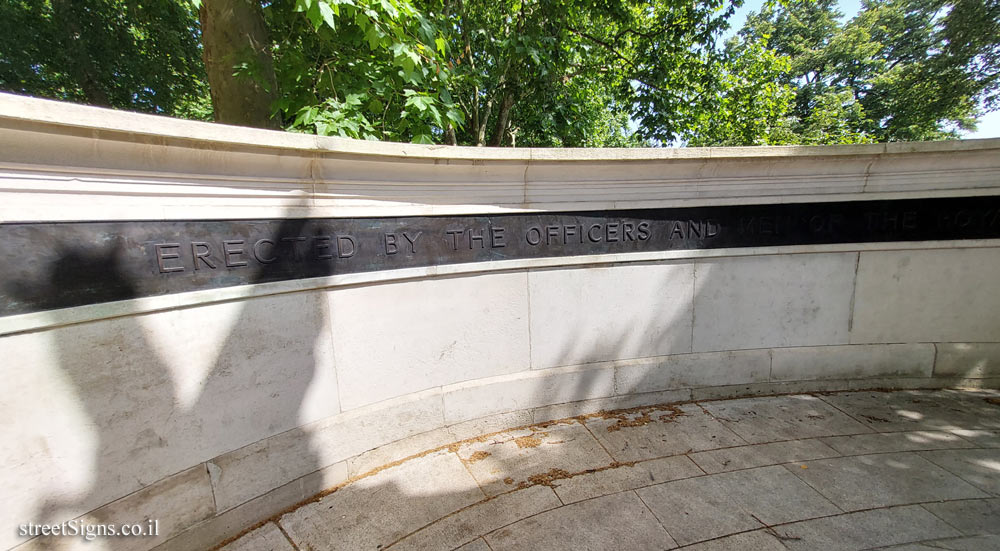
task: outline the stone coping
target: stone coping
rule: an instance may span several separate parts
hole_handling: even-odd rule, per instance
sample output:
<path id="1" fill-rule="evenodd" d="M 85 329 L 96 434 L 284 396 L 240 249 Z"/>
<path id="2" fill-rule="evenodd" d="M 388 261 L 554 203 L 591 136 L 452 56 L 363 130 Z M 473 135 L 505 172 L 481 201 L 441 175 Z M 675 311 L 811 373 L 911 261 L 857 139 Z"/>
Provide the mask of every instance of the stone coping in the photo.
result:
<path id="1" fill-rule="evenodd" d="M 1000 391 L 907 391 L 804 394 L 658 405 L 581 415 L 486 434 L 422 451 L 401 460 L 375 467 L 250 530 L 221 548 L 226 551 L 362 548 L 440 550 L 513 549 L 671 549 L 721 549 L 756 545 L 756 549 L 863 548 L 942 540 L 997 545 L 1000 538 Z"/>
<path id="2" fill-rule="evenodd" d="M 39 123 L 105 132 L 165 137 L 194 142 L 208 142 L 292 150 L 302 150 L 414 158 L 482 160 L 619 161 L 676 159 L 714 159 L 760 157 L 799 157 L 865 155 L 888 153 L 907 153 L 986 150 L 1000 148 L 1000 138 L 930 142 L 910 142 L 856 145 L 680 148 L 493 148 L 411 144 L 347 139 L 216 124 L 74 104 L 11 94 L 3 92 L 0 96 L 0 119 Z"/>

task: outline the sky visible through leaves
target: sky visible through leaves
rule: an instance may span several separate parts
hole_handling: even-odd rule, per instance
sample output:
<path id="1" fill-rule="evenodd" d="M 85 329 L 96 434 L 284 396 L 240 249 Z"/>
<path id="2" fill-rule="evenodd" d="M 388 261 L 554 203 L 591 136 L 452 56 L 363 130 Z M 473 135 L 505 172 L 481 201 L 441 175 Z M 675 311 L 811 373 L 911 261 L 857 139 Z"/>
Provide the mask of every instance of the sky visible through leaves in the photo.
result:
<path id="1" fill-rule="evenodd" d="M 988 113 L 979 120 L 977 131 L 965 134 L 962 138 L 969 139 L 992 138 L 1000 137 L 1000 111 Z M 737 10 L 730 21 L 730 27 L 723 35 L 723 41 L 735 35 L 744 24 L 749 13 L 760 11 L 765 0 L 747 0 L 741 8 Z M 838 3 L 840 11 L 844 14 L 843 21 L 847 21 L 856 15 L 861 9 L 860 0 L 842 0 Z"/>

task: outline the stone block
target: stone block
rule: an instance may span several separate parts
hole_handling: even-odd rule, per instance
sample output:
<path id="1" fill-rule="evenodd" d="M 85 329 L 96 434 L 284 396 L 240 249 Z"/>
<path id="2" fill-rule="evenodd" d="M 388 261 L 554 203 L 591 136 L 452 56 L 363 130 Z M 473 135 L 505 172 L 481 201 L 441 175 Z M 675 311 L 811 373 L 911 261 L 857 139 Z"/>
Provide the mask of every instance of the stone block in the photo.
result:
<path id="1" fill-rule="evenodd" d="M 1000 377 L 1000 343 L 937 343 L 937 355 L 934 367 L 934 376 L 973 378 L 987 378 Z"/>
<path id="2" fill-rule="evenodd" d="M 934 344 L 895 344 L 891 345 L 858 345 L 782 348 L 774 349 L 771 376 L 772 381 L 789 381 L 823 379 L 855 379 L 898 377 L 931 377 L 935 354 Z"/>
<path id="3" fill-rule="evenodd" d="M 626 394 L 699 387 L 760 383 L 769 381 L 770 361 L 769 350 L 744 350 L 735 351 L 689 354 L 620 362 L 616 362 L 616 393 Z"/>
<path id="4" fill-rule="evenodd" d="M 698 261 L 695 270 L 693 352 L 795 346 L 843 344 L 848 343 L 848 329 L 856 259 L 856 253 L 830 253 L 728 258 Z"/>
<path id="5" fill-rule="evenodd" d="M 693 269 L 691 264 L 657 263 L 531 271 L 528 276 L 531 314 L 531 362 L 534 369 L 613 360 L 690 352 L 691 346 L 691 300 Z"/>
<path id="6" fill-rule="evenodd" d="M 329 292 L 329 304 L 336 343 L 334 351 L 343 409 L 347 410 L 434 387 L 517 372 L 529 369 L 527 274 L 521 272 L 484 274 L 473 277 L 426 279 L 337 289 Z"/>
<path id="7" fill-rule="evenodd" d="M 505 412 L 510 412 L 544 406 L 614 396 L 614 371 L 610 368 L 571 367 L 541 370 L 453 385 L 444 388 L 445 418 L 448 424 L 456 423 Z"/>
<path id="8" fill-rule="evenodd" d="M 994 314 L 1000 307 L 1000 293 L 982 292 L 995 286 L 995 275 L 1000 269 L 1000 248 L 957 248 L 907 251 L 875 251 L 862 253 L 858 268 L 851 343 L 931 342 L 996 342 L 1000 333 L 1000 319 Z"/>

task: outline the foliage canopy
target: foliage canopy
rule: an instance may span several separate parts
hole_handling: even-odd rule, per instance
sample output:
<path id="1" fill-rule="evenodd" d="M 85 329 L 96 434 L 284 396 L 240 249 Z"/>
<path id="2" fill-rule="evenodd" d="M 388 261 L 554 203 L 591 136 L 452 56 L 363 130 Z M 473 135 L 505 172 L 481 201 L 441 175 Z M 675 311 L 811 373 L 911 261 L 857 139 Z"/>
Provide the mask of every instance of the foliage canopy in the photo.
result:
<path id="1" fill-rule="evenodd" d="M 721 39 L 740 0 L 494 0 L 6 0 L 0 4 L 0 88 L 14 92 L 189 118 L 213 118 L 230 123 L 276 125 L 292 131 L 366 139 L 471 145 L 584 146 L 811 144 L 955 138 L 962 129 L 971 129 L 984 110 L 1000 110 L 1000 0 L 864 0 L 860 14 L 846 22 L 833 0 L 770 1 L 724 44 Z M 212 16 L 235 11 L 232 21 Z"/>

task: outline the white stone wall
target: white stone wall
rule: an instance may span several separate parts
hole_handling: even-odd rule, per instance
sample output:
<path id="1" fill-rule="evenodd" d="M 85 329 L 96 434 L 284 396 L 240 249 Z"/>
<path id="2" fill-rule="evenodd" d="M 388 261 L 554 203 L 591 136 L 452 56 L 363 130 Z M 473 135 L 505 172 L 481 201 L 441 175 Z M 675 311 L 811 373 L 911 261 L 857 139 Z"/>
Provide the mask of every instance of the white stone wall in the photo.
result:
<path id="1" fill-rule="evenodd" d="M 0 318 L 0 421 L 2 429 L 0 548 L 37 549 L 42 542 L 17 537 L 16 525 L 29 522 L 161 520 L 159 539 L 98 540 L 85 549 L 192 549 L 206 547 L 331 486 L 419 451 L 495 430 L 611 408 L 745 395 L 851 389 L 1000 386 L 1000 239 L 645 253 L 498 262 L 361 274 L 190 293 Z M 845 147 L 658 150 L 497 150 L 367 143 L 208 125 L 0 95 L 0 221 L 343 216 L 646 207 L 1000 194 L 1000 140 Z M 80 539 L 65 539 L 65 549 L 83 546 Z"/>

